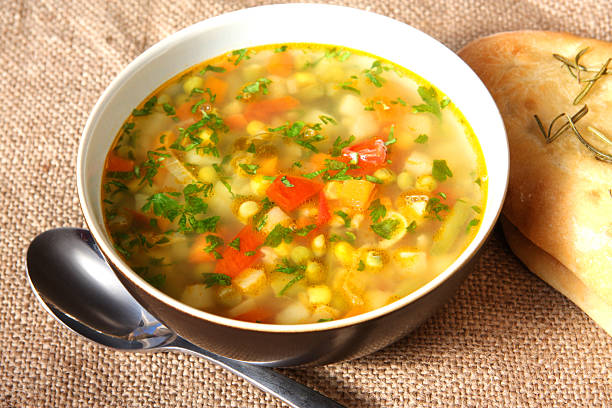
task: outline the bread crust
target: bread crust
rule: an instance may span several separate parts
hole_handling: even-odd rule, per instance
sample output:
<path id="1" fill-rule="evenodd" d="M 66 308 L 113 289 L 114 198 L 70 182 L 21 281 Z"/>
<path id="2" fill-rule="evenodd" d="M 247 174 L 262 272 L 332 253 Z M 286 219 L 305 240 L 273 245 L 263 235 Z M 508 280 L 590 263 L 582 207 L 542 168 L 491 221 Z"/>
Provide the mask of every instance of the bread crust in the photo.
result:
<path id="1" fill-rule="evenodd" d="M 554 258 L 579 281 L 608 305 L 612 307 L 612 164 L 600 161 L 569 131 L 547 145 L 532 115 L 537 114 L 546 127 L 559 113 L 575 114 L 586 102 L 590 112 L 576 124 L 583 135 L 588 136 L 587 126 L 592 126 L 612 137 L 612 74 L 602 77 L 578 107 L 572 103 L 582 86 L 552 54 L 557 53 L 571 59 L 582 49 L 590 47 L 580 60 L 585 66 L 599 68 L 612 54 L 612 43 L 575 36 L 570 34 L 538 31 L 519 31 L 502 33 L 475 40 L 458 53 L 475 71 L 493 95 L 503 117 L 508 135 L 510 151 L 510 174 L 508 191 L 503 213 L 525 238 Z M 549 284 L 550 274 L 541 273 Z M 564 294 L 573 293 L 570 284 Z"/>

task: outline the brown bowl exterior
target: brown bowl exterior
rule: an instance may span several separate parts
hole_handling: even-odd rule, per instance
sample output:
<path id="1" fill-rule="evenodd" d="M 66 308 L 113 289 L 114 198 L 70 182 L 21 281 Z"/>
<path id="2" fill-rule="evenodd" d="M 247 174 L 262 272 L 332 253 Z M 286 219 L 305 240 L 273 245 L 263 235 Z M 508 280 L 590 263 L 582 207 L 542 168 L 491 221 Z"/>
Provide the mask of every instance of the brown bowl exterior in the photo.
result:
<path id="1" fill-rule="evenodd" d="M 258 331 L 222 325 L 193 316 L 169 305 L 137 286 L 120 272 L 116 273 L 123 284 L 136 299 L 152 314 L 178 334 L 196 345 L 223 356 L 264 366 L 283 367 L 313 365 L 322 365 L 360 357 L 378 350 L 396 341 L 415 329 L 451 298 L 464 280 L 473 271 L 483 247 L 451 276 L 430 292 L 403 307 L 382 316 L 351 325 L 327 330 L 304 332 L 274 332 Z"/>

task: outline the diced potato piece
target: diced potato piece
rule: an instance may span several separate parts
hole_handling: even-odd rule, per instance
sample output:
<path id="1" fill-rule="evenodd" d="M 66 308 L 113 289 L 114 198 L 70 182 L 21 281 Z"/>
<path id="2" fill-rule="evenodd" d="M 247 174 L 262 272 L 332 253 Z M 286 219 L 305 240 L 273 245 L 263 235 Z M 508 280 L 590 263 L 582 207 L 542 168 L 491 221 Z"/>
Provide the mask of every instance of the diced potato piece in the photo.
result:
<path id="1" fill-rule="evenodd" d="M 301 279 L 294 282 L 288 287 L 287 286 L 298 276 L 297 273 L 289 274 L 284 273 L 280 272 L 270 272 L 270 286 L 272 290 L 276 296 L 287 296 L 292 297 L 297 295 L 305 291 L 306 287 L 305 279 Z"/>
<path id="2" fill-rule="evenodd" d="M 222 110 L 223 115 L 221 116 L 229 116 L 241 113 L 243 110 L 245 104 L 244 103 L 237 100 L 233 100 L 225 105 Z"/>
<path id="3" fill-rule="evenodd" d="M 402 267 L 401 271 L 407 273 L 411 274 L 418 273 L 424 271 L 427 265 L 427 257 L 426 253 L 417 249 L 413 248 L 404 248 L 397 250 L 394 254 L 394 260 Z"/>
<path id="4" fill-rule="evenodd" d="M 359 141 L 375 136 L 379 130 L 379 126 L 375 115 L 371 112 L 363 111 L 363 104 L 361 107 L 362 112 L 359 116 L 355 117 L 353 124 L 349 129 L 350 134 L 354 135 L 357 141 Z"/>
<path id="5" fill-rule="evenodd" d="M 431 250 L 432 254 L 441 254 L 449 250 L 457 240 L 460 233 L 466 233 L 466 226 L 469 219 L 473 214 L 470 204 L 464 200 L 457 200 L 455 204 L 449 213 L 445 218 L 442 226 L 435 234 Z"/>
<path id="6" fill-rule="evenodd" d="M 351 228 L 358 229 L 361 224 L 365 218 L 363 214 L 356 214 L 352 217 L 351 222 Z"/>
<path id="7" fill-rule="evenodd" d="M 264 66 L 256 63 L 252 63 L 244 66 L 242 74 L 243 74 L 243 80 L 246 82 L 253 82 L 260 78 L 265 76 L 266 70 Z"/>
<path id="8" fill-rule="evenodd" d="M 184 162 L 199 166 L 209 166 L 214 163 L 218 163 L 219 159 L 211 155 L 200 153 L 195 148 L 186 152 L 184 158 Z"/>
<path id="9" fill-rule="evenodd" d="M 391 302 L 394 298 L 393 293 L 376 289 L 372 289 L 365 292 L 364 296 L 364 300 L 365 304 L 368 309 L 376 309 L 386 305 Z"/>
<path id="10" fill-rule="evenodd" d="M 430 192 L 434 191 L 437 187 L 437 183 L 433 176 L 429 174 L 425 175 L 423 175 L 417 178 L 415 185 L 416 188 L 423 191 Z"/>
<path id="11" fill-rule="evenodd" d="M 340 102 L 338 110 L 341 115 L 352 117 L 356 117 L 364 112 L 364 106 L 360 99 L 356 96 L 351 94 L 346 94 Z"/>
<path id="12" fill-rule="evenodd" d="M 186 287 L 183 292 L 180 298 L 181 302 L 198 309 L 205 309 L 214 306 L 214 297 L 215 293 L 213 288 L 209 288 L 204 284 L 193 284 Z"/>
<path id="13" fill-rule="evenodd" d="M 369 204 L 372 194 L 375 189 L 375 184 L 364 180 L 347 180 L 338 183 L 336 190 L 337 198 L 340 205 L 352 208 L 358 211 L 362 211 L 366 210 Z"/>
<path id="14" fill-rule="evenodd" d="M 324 235 L 320 234 L 314 238 L 311 245 L 312 247 L 313 252 L 316 257 L 320 257 L 324 255 L 326 252 L 326 240 Z"/>
<path id="15" fill-rule="evenodd" d="M 327 305 L 317 305 L 314 309 L 312 316 L 312 321 L 316 322 L 332 320 L 336 319 L 340 315 L 339 311 L 335 308 Z"/>
<path id="16" fill-rule="evenodd" d="M 274 229 L 277 224 L 280 224 L 287 228 L 293 221 L 280 207 L 276 206 L 271 208 L 266 215 L 266 222 L 264 226 L 261 231 L 266 235 L 270 233 Z"/>
<path id="17" fill-rule="evenodd" d="M 194 175 L 188 170 L 184 167 L 182 163 L 177 160 L 173 155 L 169 157 L 165 158 L 164 163 L 163 161 L 165 167 L 171 175 L 175 178 L 176 182 L 180 185 L 184 185 L 194 183 L 197 181 Z"/>
<path id="18" fill-rule="evenodd" d="M 267 282 L 266 274 L 263 270 L 254 268 L 248 268 L 243 271 L 236 277 L 233 279 L 233 283 L 242 293 L 250 295 L 255 295 L 261 292 L 264 288 Z"/>
<path id="19" fill-rule="evenodd" d="M 247 299 L 243 301 L 239 304 L 228 311 L 228 316 L 231 317 L 235 317 L 246 313 L 254 309 L 257 305 L 257 304 L 254 298 L 247 298 Z"/>
<path id="20" fill-rule="evenodd" d="M 310 310 L 299 302 L 294 302 L 281 311 L 276 315 L 275 322 L 278 324 L 299 324 L 307 322 L 311 315 Z"/>
<path id="21" fill-rule="evenodd" d="M 308 301 L 312 304 L 327 304 L 331 301 L 332 293 L 330 289 L 327 285 L 317 285 L 315 286 L 311 286 L 307 288 Z"/>
<path id="22" fill-rule="evenodd" d="M 311 283 L 319 283 L 325 280 L 326 275 L 325 271 L 323 267 L 319 262 L 313 261 L 308 261 L 305 272 L 306 279 Z"/>
<path id="23" fill-rule="evenodd" d="M 267 265 L 274 265 L 278 262 L 279 256 L 274 249 L 275 248 L 267 247 L 261 247 L 260 250 L 261 251 L 263 255 L 262 262 Z"/>
<path id="24" fill-rule="evenodd" d="M 238 305 L 242 300 L 242 295 L 239 290 L 238 290 L 233 286 L 222 286 L 218 287 L 216 293 L 219 304 L 220 304 L 226 307 L 234 307 Z"/>
<path id="25" fill-rule="evenodd" d="M 345 80 L 346 74 L 340 62 L 334 59 L 330 58 L 325 58 L 316 65 L 314 69 L 315 74 L 324 82 L 332 82 L 337 83 L 341 82 Z"/>
<path id="26" fill-rule="evenodd" d="M 419 176 L 427 174 L 431 174 L 433 164 L 433 160 L 426 154 L 422 152 L 417 151 L 413 151 L 408 157 L 405 162 L 404 170 L 409 172 L 415 176 Z"/>

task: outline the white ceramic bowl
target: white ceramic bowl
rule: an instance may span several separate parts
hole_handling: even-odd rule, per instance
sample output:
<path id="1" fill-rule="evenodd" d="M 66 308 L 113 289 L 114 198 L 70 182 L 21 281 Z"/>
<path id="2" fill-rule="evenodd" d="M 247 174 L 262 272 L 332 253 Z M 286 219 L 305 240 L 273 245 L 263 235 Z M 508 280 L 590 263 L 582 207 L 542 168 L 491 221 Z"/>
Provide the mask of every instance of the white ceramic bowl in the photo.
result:
<path id="1" fill-rule="evenodd" d="M 123 283 L 151 312 L 184 337 L 217 353 L 243 360 L 271 365 L 289 365 L 309 363 L 323 363 L 361 355 L 389 344 L 414 328 L 450 297 L 469 270 L 469 265 L 489 234 L 500 212 L 507 185 L 509 164 L 508 146 L 502 119 L 490 94 L 474 72 L 453 52 L 431 37 L 403 23 L 380 15 L 345 7 L 311 4 L 292 4 L 250 8 L 205 20 L 174 34 L 148 49 L 125 68 L 109 86 L 97 102 L 84 129 L 78 154 L 77 171 L 79 198 L 86 221 L 100 248 L 115 267 Z M 474 240 L 455 262 L 437 277 L 413 293 L 393 303 L 365 314 L 337 321 L 300 325 L 267 325 L 233 320 L 191 308 L 155 289 L 134 273 L 115 251 L 104 226 L 101 204 L 101 181 L 105 156 L 120 127 L 133 109 L 162 83 L 193 65 L 231 50 L 266 44 L 289 43 L 293 42 L 323 43 L 359 49 L 402 65 L 432 83 L 448 96 L 468 120 L 481 144 L 488 172 L 488 197 L 480 228 Z"/>

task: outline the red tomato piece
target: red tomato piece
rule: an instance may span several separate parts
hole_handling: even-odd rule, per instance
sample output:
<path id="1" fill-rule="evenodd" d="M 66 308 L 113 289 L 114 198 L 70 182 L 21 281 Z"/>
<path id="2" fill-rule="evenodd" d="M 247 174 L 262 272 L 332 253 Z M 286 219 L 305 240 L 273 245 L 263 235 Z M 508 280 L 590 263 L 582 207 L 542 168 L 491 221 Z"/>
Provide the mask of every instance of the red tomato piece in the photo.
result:
<path id="1" fill-rule="evenodd" d="M 259 247 L 264 241 L 262 236 L 248 224 L 239 233 L 234 239 L 240 238 L 240 250 L 227 246 L 222 254 L 223 258 L 217 261 L 215 268 L 215 272 L 225 274 L 233 278 L 260 259 L 262 255 Z M 254 254 L 249 253 L 254 252 Z"/>
<path id="2" fill-rule="evenodd" d="M 348 172 L 352 174 L 357 175 L 369 174 L 386 164 L 387 156 L 387 147 L 383 139 L 375 138 L 342 149 L 343 162 L 348 160 L 349 163 L 357 158 L 357 165 L 361 168 Z"/>
<path id="3" fill-rule="evenodd" d="M 321 191 L 323 187 L 322 183 L 302 177 L 282 175 L 278 175 L 266 191 L 268 198 L 275 203 L 286 212 L 290 212 Z"/>

